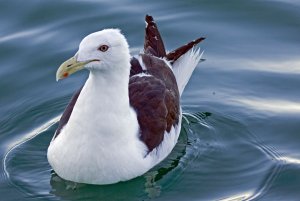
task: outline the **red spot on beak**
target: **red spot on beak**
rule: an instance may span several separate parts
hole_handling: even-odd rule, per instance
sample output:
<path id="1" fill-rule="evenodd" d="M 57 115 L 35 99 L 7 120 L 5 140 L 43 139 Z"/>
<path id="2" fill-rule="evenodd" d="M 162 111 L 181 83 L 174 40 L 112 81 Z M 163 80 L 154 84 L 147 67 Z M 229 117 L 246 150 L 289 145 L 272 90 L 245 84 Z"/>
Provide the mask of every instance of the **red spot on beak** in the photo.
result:
<path id="1" fill-rule="evenodd" d="M 69 73 L 67 72 L 66 71 L 63 75 L 64 78 L 68 77 Z"/>

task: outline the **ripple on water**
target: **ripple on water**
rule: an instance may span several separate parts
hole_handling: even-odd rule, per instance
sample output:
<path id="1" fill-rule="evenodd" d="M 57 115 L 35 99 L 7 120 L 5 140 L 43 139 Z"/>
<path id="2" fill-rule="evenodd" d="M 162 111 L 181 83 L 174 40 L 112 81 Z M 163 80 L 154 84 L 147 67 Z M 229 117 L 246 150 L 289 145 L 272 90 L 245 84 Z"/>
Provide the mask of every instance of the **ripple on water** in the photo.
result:
<path id="1" fill-rule="evenodd" d="M 207 199 L 240 200 L 252 200 L 262 196 L 270 187 L 279 174 L 283 164 L 277 159 L 281 158 L 274 149 L 264 146 L 255 135 L 251 134 L 243 124 L 229 117 L 222 115 L 205 112 L 185 113 L 179 142 L 169 157 L 152 170 L 144 175 L 133 180 L 112 185 L 103 186 L 79 184 L 63 180 L 53 173 L 47 161 L 46 154 L 47 148 L 57 125 L 58 118 L 55 118 L 29 134 L 23 140 L 15 143 L 6 155 L 4 164 L 7 178 L 12 185 L 29 197 L 39 197 L 50 200 L 60 198 L 76 200 L 93 200 L 97 199 L 114 200 L 138 200 L 152 198 L 160 199 L 161 197 L 173 199 L 188 200 L 199 198 Z M 214 196 L 207 192 L 215 192 Z M 182 191 L 186 192 L 183 196 Z"/>

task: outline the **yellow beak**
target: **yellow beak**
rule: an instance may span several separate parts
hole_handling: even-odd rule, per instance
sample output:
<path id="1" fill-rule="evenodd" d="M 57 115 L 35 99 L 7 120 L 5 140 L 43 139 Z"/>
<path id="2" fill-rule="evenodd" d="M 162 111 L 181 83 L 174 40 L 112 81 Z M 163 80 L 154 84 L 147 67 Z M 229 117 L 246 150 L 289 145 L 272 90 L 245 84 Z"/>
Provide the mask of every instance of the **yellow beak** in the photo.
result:
<path id="1" fill-rule="evenodd" d="M 90 60 L 81 62 L 77 61 L 76 57 L 74 56 L 67 60 L 63 63 L 61 64 L 56 73 L 56 81 L 66 78 L 70 75 L 84 68 L 85 65 L 91 62 L 95 61 L 97 60 Z"/>

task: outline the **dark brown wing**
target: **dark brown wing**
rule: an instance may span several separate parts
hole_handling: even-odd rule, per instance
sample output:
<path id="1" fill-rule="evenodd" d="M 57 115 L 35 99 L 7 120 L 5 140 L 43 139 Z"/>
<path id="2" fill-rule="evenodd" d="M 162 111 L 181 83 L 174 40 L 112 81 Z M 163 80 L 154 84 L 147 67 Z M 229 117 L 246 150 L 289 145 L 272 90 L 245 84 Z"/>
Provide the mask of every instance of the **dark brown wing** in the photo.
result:
<path id="1" fill-rule="evenodd" d="M 166 55 L 166 59 L 172 63 L 174 63 L 177 59 L 183 55 L 196 45 L 205 39 L 204 37 L 201 37 L 184 45 L 170 52 Z"/>
<path id="2" fill-rule="evenodd" d="M 72 113 L 74 107 L 78 98 L 83 87 L 82 87 L 76 92 L 75 92 L 70 101 L 68 105 L 64 111 L 63 114 L 60 119 L 59 124 L 53 139 L 55 139 L 60 133 L 63 127 L 67 124 Z"/>
<path id="3" fill-rule="evenodd" d="M 146 23 L 145 36 L 144 48 L 144 52 L 145 54 L 149 54 L 157 57 L 161 57 L 161 58 L 166 56 L 166 53 L 163 41 L 160 35 L 159 31 L 155 22 L 154 21 L 152 16 L 146 15 L 145 19 Z"/>
<path id="4" fill-rule="evenodd" d="M 135 109 L 140 127 L 140 138 L 147 146 L 150 152 L 155 148 L 163 141 L 165 131 L 170 132 L 172 126 L 178 125 L 180 112 L 179 105 L 179 93 L 175 78 L 170 68 L 166 65 L 164 61 L 158 58 L 148 55 L 143 54 L 142 57 L 144 63 L 147 68 L 146 74 L 147 73 L 152 76 L 134 76 L 130 78 L 129 85 L 129 97 L 131 106 Z"/>

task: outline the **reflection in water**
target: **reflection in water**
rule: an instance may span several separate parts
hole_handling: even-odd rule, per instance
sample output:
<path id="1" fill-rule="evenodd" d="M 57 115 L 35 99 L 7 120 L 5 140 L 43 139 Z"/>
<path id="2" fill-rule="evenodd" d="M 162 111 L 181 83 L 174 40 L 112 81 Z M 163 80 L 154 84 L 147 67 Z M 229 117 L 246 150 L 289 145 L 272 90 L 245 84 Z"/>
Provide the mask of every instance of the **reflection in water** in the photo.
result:
<path id="1" fill-rule="evenodd" d="M 18 32 L 17 33 L 9 34 L 10 35 L 0 37 L 0 43 L 10 41 L 8 40 L 13 40 L 20 39 L 28 37 L 33 37 L 35 35 L 40 35 L 42 30 L 39 29 L 35 30 L 30 29 L 30 30 Z"/>
<path id="2" fill-rule="evenodd" d="M 264 58 L 258 59 L 256 58 L 255 60 L 247 58 L 241 58 L 233 60 L 227 58 L 223 58 L 218 61 L 222 63 L 226 66 L 230 66 L 232 68 L 228 69 L 220 69 L 223 70 L 245 70 L 255 72 L 267 72 L 271 73 L 292 74 L 300 74 L 300 61 L 298 57 L 294 57 L 296 58 L 291 58 L 288 60 L 276 59 L 271 61 Z M 213 63 L 214 65 L 214 62 L 210 62 Z M 215 67 L 219 68 L 218 66 Z"/>
<path id="3" fill-rule="evenodd" d="M 231 196 L 227 198 L 221 199 L 218 201 L 242 201 L 249 200 L 249 199 L 252 195 L 254 193 L 247 192 L 246 193 L 242 193 L 237 195 Z"/>
<path id="4" fill-rule="evenodd" d="M 239 104 L 247 105 L 245 106 L 248 107 L 254 110 L 257 110 L 265 112 L 280 113 L 294 113 L 296 114 L 300 112 L 300 103 L 298 102 L 294 102 L 286 100 L 275 100 L 271 99 L 271 100 L 266 99 L 250 98 L 243 98 L 235 97 L 234 101 Z"/>
<path id="5" fill-rule="evenodd" d="M 33 139 L 40 134 L 47 131 L 50 127 L 57 123 L 60 118 L 60 116 L 58 116 L 50 120 L 41 126 L 28 133 L 27 134 L 22 136 L 22 138 L 18 139 L 11 143 L 8 143 L 8 150 L 5 155 L 3 159 L 3 170 L 7 181 L 21 192 L 27 195 L 32 195 L 27 190 L 22 187 L 22 185 L 19 185 L 20 181 L 15 181 L 16 172 L 14 172 L 14 166 L 12 169 L 11 166 L 15 163 L 9 164 L 14 161 L 12 161 L 11 156 L 15 154 L 14 152 L 21 150 L 21 152 L 26 152 L 29 150 L 23 150 L 24 148 L 23 149 L 24 144 L 29 143 Z M 27 152 L 29 153 L 28 160 L 27 162 L 31 163 L 33 162 L 29 159 L 33 156 L 31 154 L 35 155 L 35 153 L 33 153 Z M 29 182 L 32 175 L 28 175 L 23 178 L 18 178 L 21 179 L 25 179 L 25 181 L 27 176 L 28 178 Z M 18 168 L 18 170 L 20 174 L 24 174 L 22 170 Z M 21 160 L 22 165 L 29 165 L 27 164 L 22 162 Z M 15 160 L 19 160 L 19 158 L 15 158 Z M 36 152 L 36 154 L 40 154 L 38 153 Z M 22 175 L 19 175 L 16 177 L 20 176 Z M 30 165 L 29 168 L 31 168 Z"/>
<path id="6" fill-rule="evenodd" d="M 247 62 L 247 61 L 244 63 L 248 64 L 248 70 L 252 70 L 255 69 L 255 71 L 264 71 L 271 72 L 289 74 L 287 73 L 296 74 L 300 74 L 300 62 L 299 58 L 290 58 L 292 59 L 281 61 L 283 60 L 275 61 L 272 62 L 268 60 L 264 60 L 254 61 L 252 60 Z M 283 68 L 283 67 L 287 67 L 288 68 Z"/>
<path id="7" fill-rule="evenodd" d="M 300 165 L 300 159 L 298 159 L 290 157 L 279 157 L 278 159 L 288 164 L 299 165 Z"/>

